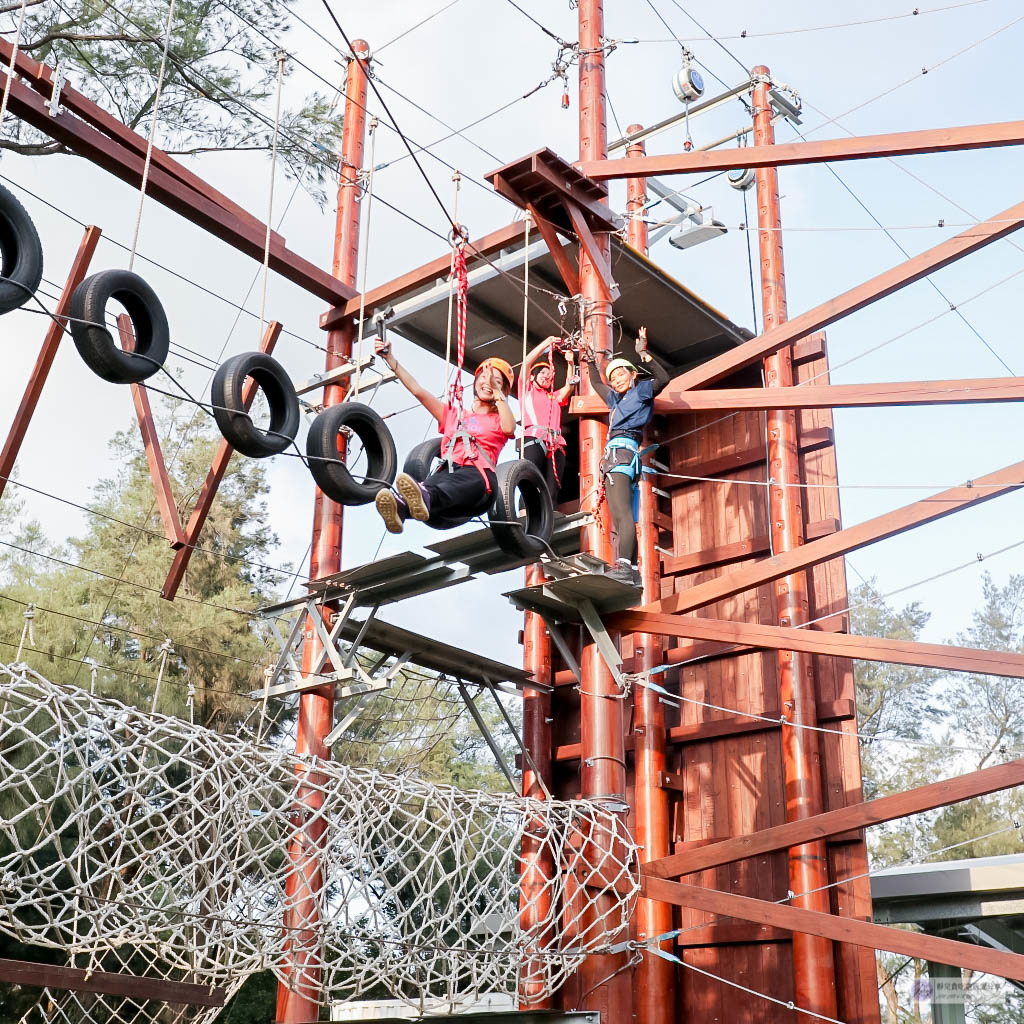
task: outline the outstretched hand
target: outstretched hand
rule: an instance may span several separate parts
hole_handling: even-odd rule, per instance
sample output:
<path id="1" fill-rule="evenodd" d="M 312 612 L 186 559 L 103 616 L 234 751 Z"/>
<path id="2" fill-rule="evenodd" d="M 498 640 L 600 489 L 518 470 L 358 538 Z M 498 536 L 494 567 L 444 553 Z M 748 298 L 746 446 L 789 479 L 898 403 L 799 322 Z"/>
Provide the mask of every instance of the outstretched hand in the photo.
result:
<path id="1" fill-rule="evenodd" d="M 375 356 L 379 356 L 383 357 L 388 366 L 393 370 L 397 361 L 391 354 L 391 342 L 379 337 L 375 339 L 374 352 Z"/>

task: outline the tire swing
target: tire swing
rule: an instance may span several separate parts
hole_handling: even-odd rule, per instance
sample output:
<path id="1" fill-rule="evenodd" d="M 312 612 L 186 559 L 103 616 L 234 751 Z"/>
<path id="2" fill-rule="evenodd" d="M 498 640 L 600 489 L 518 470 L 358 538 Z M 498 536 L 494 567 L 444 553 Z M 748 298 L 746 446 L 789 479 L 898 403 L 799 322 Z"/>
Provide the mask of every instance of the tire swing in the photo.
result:
<path id="1" fill-rule="evenodd" d="M 142 278 L 130 271 L 109 270 L 87 277 L 75 288 L 69 303 L 69 326 L 75 346 L 84 362 L 96 375 L 109 382 L 118 384 L 139 383 L 157 372 L 167 358 L 169 347 L 169 329 L 166 314 L 155 292 Z M 106 306 L 112 300 L 119 301 L 131 319 L 135 342 L 133 352 L 126 351 L 114 339 L 106 324 Z"/>
<path id="2" fill-rule="evenodd" d="M 311 424 L 306 443 L 306 453 L 311 474 L 322 492 L 334 501 L 344 505 L 355 506 L 373 502 L 379 490 L 393 484 L 397 470 L 397 452 L 391 432 L 378 413 L 363 403 L 343 402 L 320 411 Z M 367 457 L 366 470 L 361 479 L 355 477 L 339 456 L 338 435 L 343 431 L 352 433 L 361 441 Z"/>
<path id="3" fill-rule="evenodd" d="M 507 554 L 515 557 L 536 559 L 550 551 L 549 545 L 554 526 L 554 511 L 549 489 L 542 474 L 535 465 L 524 459 L 499 464 L 496 468 L 497 483 L 489 515 L 491 531 L 499 548 Z M 520 515 L 520 504 L 525 512 L 525 518 Z"/>
<path id="4" fill-rule="evenodd" d="M 218 368 L 211 385 L 211 402 L 215 419 L 224 439 L 243 455 L 252 458 L 265 458 L 285 451 L 297 436 L 300 420 L 298 397 L 290 379 L 281 365 L 269 355 L 259 352 L 248 352 L 231 357 Z M 265 431 L 255 424 L 244 406 L 242 398 L 243 385 L 248 377 L 252 379 L 262 391 L 269 405 L 271 423 Z"/>
<path id="5" fill-rule="evenodd" d="M 40 238 L 32 221 L 24 207 L 10 191 L 0 185 L 0 315 L 18 309 L 35 294 L 41 282 L 43 271 L 43 256 Z"/>

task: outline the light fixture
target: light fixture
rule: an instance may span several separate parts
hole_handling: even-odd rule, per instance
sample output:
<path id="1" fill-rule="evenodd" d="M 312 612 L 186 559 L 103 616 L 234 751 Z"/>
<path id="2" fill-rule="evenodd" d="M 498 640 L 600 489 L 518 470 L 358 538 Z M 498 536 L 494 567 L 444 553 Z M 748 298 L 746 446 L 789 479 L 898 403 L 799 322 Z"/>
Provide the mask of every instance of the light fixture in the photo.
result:
<path id="1" fill-rule="evenodd" d="M 728 230 L 725 224 L 713 218 L 713 211 L 711 207 L 702 207 L 688 212 L 685 219 L 681 221 L 679 230 L 669 236 L 669 241 L 672 246 L 679 249 L 686 249 L 725 234 Z"/>

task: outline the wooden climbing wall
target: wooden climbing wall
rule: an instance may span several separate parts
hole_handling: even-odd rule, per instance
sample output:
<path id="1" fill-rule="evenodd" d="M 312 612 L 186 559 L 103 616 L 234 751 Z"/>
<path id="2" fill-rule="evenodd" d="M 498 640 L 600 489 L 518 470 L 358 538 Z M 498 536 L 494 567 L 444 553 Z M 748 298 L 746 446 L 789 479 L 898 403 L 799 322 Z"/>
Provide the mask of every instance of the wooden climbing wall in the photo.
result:
<path id="1" fill-rule="evenodd" d="M 666 641 L 683 664 L 661 677 L 665 687 L 683 698 L 680 709 L 666 708 L 673 853 L 785 822 L 780 726 L 745 716 L 781 716 L 776 651 L 750 652 L 725 643 Z M 714 483 L 660 477 L 662 538 L 663 596 L 684 590 L 769 555 L 766 481 L 765 420 L 762 412 L 673 415 L 657 422 L 661 440 L 673 438 L 658 454 L 673 474 L 714 478 Z M 676 953 L 688 964 L 787 1002 L 793 998 L 791 943 L 789 932 L 675 907 Z M 813 657 L 819 726 L 842 733 L 821 735 L 821 771 L 827 811 L 862 799 L 852 665 L 848 659 Z M 685 1023 L 796 1024 L 802 1015 L 681 967 L 677 975 L 678 1020 Z M 847 1024 L 876 1024 L 879 1020 L 873 950 L 839 943 L 836 947 L 839 1018 Z M 785 899 L 788 888 L 786 854 L 780 852 L 697 873 L 681 881 L 771 900 Z M 579 722 L 578 697 L 566 672 L 556 673 L 553 750 L 557 789 L 564 796 L 578 795 Z M 803 483 L 835 485 L 837 470 L 830 409 L 798 413 Z M 844 561 L 838 559 L 814 569 L 810 593 L 813 628 L 849 631 Z M 752 622 L 777 623 L 774 588 L 767 585 L 700 609 L 698 615 Z M 806 488 L 803 505 L 808 540 L 840 529 L 840 494 L 831 486 Z M 830 882 L 861 875 L 868 869 L 863 832 L 837 837 L 827 845 Z M 869 879 L 857 878 L 830 890 L 834 913 L 871 920 Z M 824 333 L 795 346 L 796 380 L 828 383 Z M 575 1005 L 572 984 L 561 994 L 565 1006 Z M 632 638 L 624 636 L 622 652 L 627 661 L 632 656 Z M 633 787 L 633 762 L 628 752 L 629 785 Z M 727 386 L 757 383 L 746 379 L 726 382 Z"/>

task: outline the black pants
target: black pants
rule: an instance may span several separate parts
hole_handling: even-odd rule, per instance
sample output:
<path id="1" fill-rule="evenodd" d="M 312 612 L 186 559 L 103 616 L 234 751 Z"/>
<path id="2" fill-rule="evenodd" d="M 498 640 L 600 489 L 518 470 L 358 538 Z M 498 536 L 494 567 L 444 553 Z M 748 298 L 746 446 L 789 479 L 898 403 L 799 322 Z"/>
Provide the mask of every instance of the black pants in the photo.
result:
<path id="1" fill-rule="evenodd" d="M 555 451 L 553 460 L 548 453 L 547 444 L 538 438 L 527 438 L 523 452 L 523 458 L 535 465 L 544 477 L 552 498 L 552 503 L 556 505 L 561 481 L 564 477 L 566 454 L 564 448 Z"/>
<path id="2" fill-rule="evenodd" d="M 615 472 L 604 475 L 606 500 L 611 514 L 613 539 L 617 557 L 627 559 L 635 565 L 637 561 L 637 543 L 636 526 L 633 513 L 633 482 L 627 474 Z"/>
<path id="3" fill-rule="evenodd" d="M 489 493 L 484 477 L 476 467 L 472 465 L 457 467 L 450 473 L 447 464 L 443 464 L 423 483 L 430 496 L 428 524 L 445 526 L 445 520 L 469 518 L 484 513 L 489 509 L 497 483 L 493 472 L 485 470 L 490 486 Z"/>

